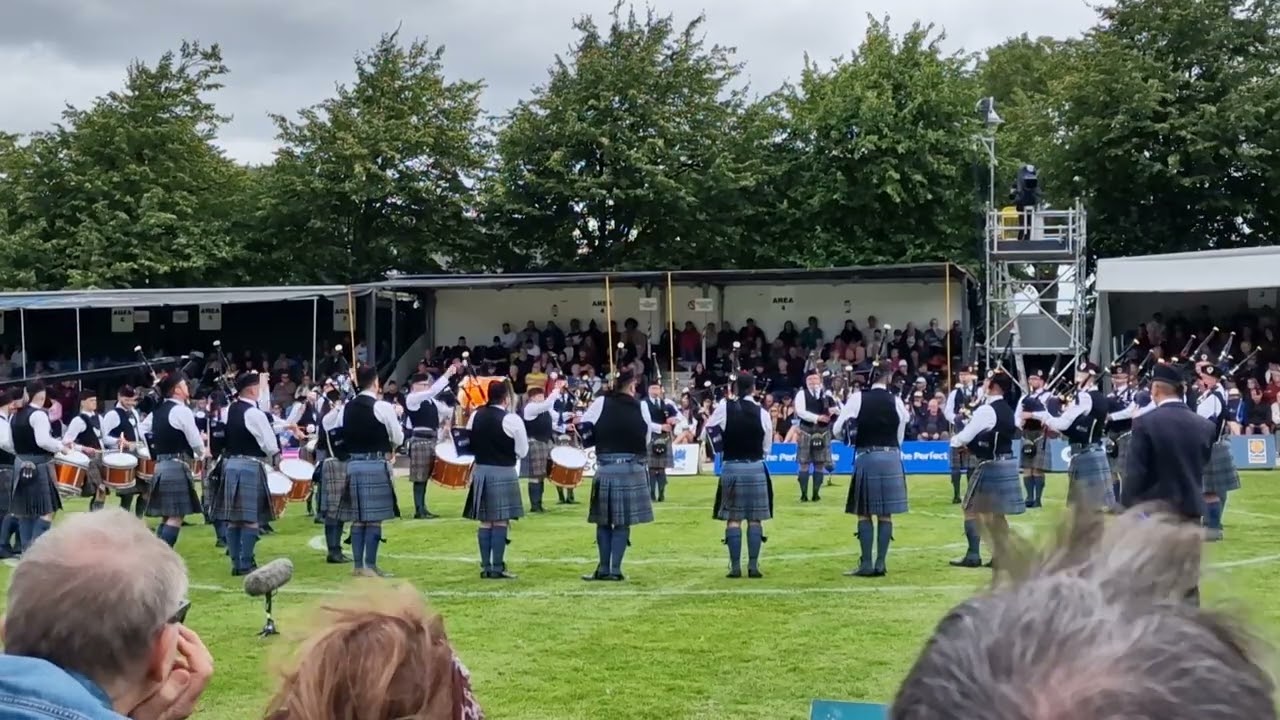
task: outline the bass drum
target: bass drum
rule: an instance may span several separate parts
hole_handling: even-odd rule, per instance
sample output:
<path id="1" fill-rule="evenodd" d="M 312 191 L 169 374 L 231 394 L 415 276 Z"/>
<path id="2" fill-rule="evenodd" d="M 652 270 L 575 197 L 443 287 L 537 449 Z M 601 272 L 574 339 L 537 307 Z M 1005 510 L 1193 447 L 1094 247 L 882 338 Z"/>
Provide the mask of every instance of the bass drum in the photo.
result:
<path id="1" fill-rule="evenodd" d="M 286 509 L 293 483 L 285 474 L 277 471 L 270 471 L 267 476 L 267 483 L 272 509 L 276 518 L 282 517 Z"/>
<path id="2" fill-rule="evenodd" d="M 582 482 L 588 460 L 586 453 L 578 448 L 563 446 L 552 448 L 550 456 L 550 469 L 548 480 L 554 485 L 561 488 L 570 489 L 577 488 Z"/>
<path id="3" fill-rule="evenodd" d="M 456 490 L 469 488 L 474 467 L 474 457 L 470 456 L 462 457 L 458 455 L 455 445 L 451 443 L 446 443 L 435 446 L 435 460 L 430 480 L 443 487 Z"/>

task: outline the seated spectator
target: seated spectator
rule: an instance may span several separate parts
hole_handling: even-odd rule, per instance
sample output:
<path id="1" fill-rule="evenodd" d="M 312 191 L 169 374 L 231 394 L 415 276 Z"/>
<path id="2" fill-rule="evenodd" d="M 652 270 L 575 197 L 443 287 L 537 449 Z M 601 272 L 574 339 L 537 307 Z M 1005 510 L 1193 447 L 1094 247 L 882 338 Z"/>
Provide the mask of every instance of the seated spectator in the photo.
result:
<path id="1" fill-rule="evenodd" d="M 1265 402 L 1262 389 L 1254 383 L 1249 389 L 1249 397 L 1245 400 L 1241 411 L 1242 421 L 1242 433 L 1248 435 L 1254 435 L 1271 434 L 1275 426 L 1272 417 L 1272 407 Z M 1231 393 L 1238 393 L 1238 390 L 1232 389 Z"/>
<path id="2" fill-rule="evenodd" d="M 183 559 L 131 514 L 117 508 L 71 516 L 34 542 L 10 576 L 3 630 L 4 655 L 0 655 L 0 716 L 8 720 L 119 720 L 123 715 L 136 720 L 179 720 L 190 717 L 213 672 L 212 658 L 198 636 L 183 625 L 189 605 L 186 600 L 188 580 Z"/>
<path id="3" fill-rule="evenodd" d="M 418 593 L 408 586 L 351 601 L 346 607 L 325 607 L 322 626 L 301 644 L 264 716 L 269 720 L 336 720 L 342 718 L 359 718 L 363 720 L 482 720 L 484 715 L 471 690 L 470 675 L 454 653 L 439 615 L 428 614 Z"/>
<path id="4" fill-rule="evenodd" d="M 808 351 L 812 351 L 822 347 L 825 337 L 816 317 L 810 316 L 806 328 L 799 334 L 799 343 L 802 348 Z"/>

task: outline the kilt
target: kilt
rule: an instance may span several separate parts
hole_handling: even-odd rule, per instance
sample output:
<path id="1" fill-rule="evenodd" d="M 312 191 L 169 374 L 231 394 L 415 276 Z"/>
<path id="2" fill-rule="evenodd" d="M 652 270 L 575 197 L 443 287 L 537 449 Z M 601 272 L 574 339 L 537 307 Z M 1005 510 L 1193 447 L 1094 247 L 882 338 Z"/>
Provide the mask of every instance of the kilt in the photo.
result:
<path id="1" fill-rule="evenodd" d="M 1131 436 L 1130 432 L 1113 434 L 1110 436 L 1116 447 L 1117 452 L 1115 458 L 1109 458 L 1110 473 L 1113 482 L 1119 481 L 1126 462 Z"/>
<path id="2" fill-rule="evenodd" d="M 976 466 L 977 462 L 970 452 L 967 447 L 953 447 L 949 448 L 950 472 L 963 472 L 971 470 Z"/>
<path id="3" fill-rule="evenodd" d="M 86 474 L 84 485 L 81 492 L 81 497 L 90 497 L 94 496 L 99 488 L 103 487 L 103 473 L 102 452 L 100 451 L 90 457 L 90 462 Z"/>
<path id="4" fill-rule="evenodd" d="M 1203 475 L 1203 493 L 1208 494 L 1214 494 L 1220 497 L 1230 491 L 1240 489 L 1241 485 L 1239 475 L 1231 456 L 1229 441 L 1221 441 L 1213 445 L 1209 461 L 1205 468 Z"/>
<path id="5" fill-rule="evenodd" d="M 237 523 L 260 523 L 263 518 L 274 517 L 267 487 L 266 468 L 259 458 L 243 456 L 231 456 L 224 459 L 222 477 L 214 483 L 219 485 L 210 504 L 210 513 L 213 519 Z"/>
<path id="6" fill-rule="evenodd" d="M 1031 443 L 1035 449 L 1035 454 L 1030 456 L 1024 453 L 1020 455 L 1019 464 L 1020 470 L 1041 476 L 1046 472 L 1050 465 L 1048 438 L 1047 434 L 1041 429 L 1034 430 L 1023 430 L 1023 436 L 1022 440 L 1024 444 Z"/>
<path id="7" fill-rule="evenodd" d="M 149 517 L 183 517 L 201 512 L 200 500 L 194 486 L 194 478 L 183 456 L 167 455 L 157 459 L 156 470 L 145 514 Z"/>
<path id="8" fill-rule="evenodd" d="M 855 458 L 853 478 L 846 501 L 846 513 L 861 516 L 881 516 L 907 513 L 909 509 L 907 489 L 900 451 L 896 449 L 871 449 L 858 452 Z"/>
<path id="9" fill-rule="evenodd" d="M 798 428 L 797 453 L 797 460 L 801 470 L 805 470 L 807 465 L 823 466 L 830 465 L 832 461 L 831 434 L 830 429 L 820 430 L 810 433 L 803 429 Z M 825 436 L 825 441 L 821 448 L 813 448 L 812 438 Z"/>
<path id="10" fill-rule="evenodd" d="M 655 518 L 649 493 L 647 468 L 638 456 L 622 454 L 608 454 L 597 457 L 597 466 L 591 489 L 591 497 L 589 505 L 588 522 L 598 525 L 615 526 L 627 526 L 652 522 Z"/>
<path id="11" fill-rule="evenodd" d="M 55 475 L 51 457 L 19 456 L 16 460 L 13 472 L 13 487 L 10 500 L 9 513 L 21 517 L 39 517 L 57 512 L 62 509 L 63 505 L 55 483 Z"/>
<path id="12" fill-rule="evenodd" d="M 213 499 L 222 485 L 222 475 L 225 461 L 221 456 L 207 463 L 204 476 L 201 480 L 201 491 L 202 507 L 205 513 L 212 517 Z"/>
<path id="13" fill-rule="evenodd" d="M 647 467 L 650 469 L 667 469 L 674 468 L 674 449 L 672 443 L 672 438 L 670 434 L 665 434 L 665 451 L 661 453 L 655 452 L 656 448 L 663 446 L 654 442 L 658 437 L 651 436 L 647 452 Z"/>
<path id="14" fill-rule="evenodd" d="M 11 466 L 0 466 L 0 518 L 9 513 L 11 495 L 13 487 L 12 482 L 14 475 L 14 468 Z"/>
<path id="15" fill-rule="evenodd" d="M 484 522 L 493 522 L 519 519 L 525 514 L 517 470 L 513 467 L 484 465 L 475 465 L 463 512 L 463 518 Z"/>
<path id="16" fill-rule="evenodd" d="M 389 520 L 400 516 L 390 465 L 386 460 L 376 456 L 354 455 L 346 464 L 346 490 L 340 501 L 340 513 L 351 518 L 353 522 L 371 523 Z"/>
<path id="17" fill-rule="evenodd" d="M 1011 457 L 980 462 L 969 479 L 965 497 L 964 508 L 968 511 L 1005 515 L 1016 515 L 1026 512 L 1026 505 L 1019 470 L 1019 463 Z"/>
<path id="18" fill-rule="evenodd" d="M 429 481 L 433 470 L 435 455 L 436 438 L 412 437 L 408 444 L 408 451 L 410 463 L 409 474 L 410 480 L 415 483 L 425 483 Z"/>
<path id="19" fill-rule="evenodd" d="M 1113 503 L 1109 463 L 1106 453 L 1100 446 L 1083 448 L 1073 445 L 1073 451 L 1068 467 L 1069 483 L 1068 502 L 1082 502 L 1093 508 L 1105 508 Z"/>
<path id="20" fill-rule="evenodd" d="M 528 452 L 525 458 L 521 458 L 519 476 L 534 480 L 541 480 L 548 476 L 550 456 L 553 446 L 550 441 L 540 440 L 530 438 L 528 442 Z"/>
<path id="21" fill-rule="evenodd" d="M 767 469 L 762 461 L 731 461 L 723 463 L 713 508 L 713 518 L 726 521 L 762 521 L 771 519 L 773 514 L 773 489 Z"/>
<path id="22" fill-rule="evenodd" d="M 320 495 L 321 501 L 318 509 L 323 519 L 331 521 L 348 522 L 355 520 L 354 513 L 350 507 L 344 508 L 341 501 L 347 490 L 347 474 L 345 462 L 334 457 L 329 457 L 320 462 Z"/>

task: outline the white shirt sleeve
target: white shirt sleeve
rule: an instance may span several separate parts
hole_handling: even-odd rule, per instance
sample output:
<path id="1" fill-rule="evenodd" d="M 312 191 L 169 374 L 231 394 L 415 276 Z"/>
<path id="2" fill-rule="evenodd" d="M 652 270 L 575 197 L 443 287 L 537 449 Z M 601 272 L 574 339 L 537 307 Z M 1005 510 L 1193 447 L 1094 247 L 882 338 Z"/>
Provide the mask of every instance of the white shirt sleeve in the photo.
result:
<path id="1" fill-rule="evenodd" d="M 63 436 L 66 442 L 73 442 L 88 426 L 81 415 L 76 415 L 66 426 L 64 430 Z M 81 446 L 76 444 L 72 446 L 78 450 Z"/>
<path id="2" fill-rule="evenodd" d="M 104 414 L 100 424 L 102 435 L 102 442 L 105 449 L 115 449 L 119 447 L 119 437 L 112 437 L 110 433 L 119 425 L 119 414 L 113 410 Z"/>
<path id="3" fill-rule="evenodd" d="M 581 420 L 585 423 L 594 423 L 598 422 L 601 416 L 604 404 L 604 397 L 596 397 L 583 415 Z"/>
<path id="4" fill-rule="evenodd" d="M 810 410 L 806 405 L 808 396 L 806 391 L 802 390 L 796 394 L 794 406 L 795 415 L 800 419 L 807 422 L 814 423 L 818 421 L 818 414 Z"/>
<path id="5" fill-rule="evenodd" d="M 0 417 L 0 450 L 3 450 L 11 454 L 15 453 L 9 417 Z"/>
<path id="6" fill-rule="evenodd" d="M 763 430 L 763 437 L 762 448 L 766 458 L 771 451 L 773 440 L 773 430 L 772 421 L 768 411 L 761 407 L 760 412 L 761 425 Z"/>
<path id="7" fill-rule="evenodd" d="M 718 427 L 723 431 L 727 418 L 727 400 L 722 400 L 717 403 L 708 419 L 705 428 Z"/>
<path id="8" fill-rule="evenodd" d="M 1049 428 L 1059 432 L 1067 431 L 1079 416 L 1092 412 L 1092 398 L 1090 394 L 1084 391 L 1077 393 L 1074 404 L 1064 410 L 1062 414 L 1056 418 L 1046 411 L 1037 412 L 1032 415 Z"/>
<path id="9" fill-rule="evenodd" d="M 183 432 L 189 445 L 196 457 L 201 457 L 204 452 L 204 443 L 196 424 L 194 414 L 190 408 L 183 404 L 175 404 L 174 408 L 169 412 L 169 422 L 172 427 Z"/>
<path id="10" fill-rule="evenodd" d="M 529 448 L 527 433 L 523 422 L 519 416 L 513 413 L 507 413 L 503 419 L 502 426 L 506 435 L 514 440 L 516 454 L 520 458 L 527 457 Z"/>
<path id="11" fill-rule="evenodd" d="M 1108 420 L 1113 421 L 1121 421 L 1133 419 L 1136 408 L 1136 404 L 1131 402 L 1131 403 L 1121 410 L 1108 414 Z"/>
<path id="12" fill-rule="evenodd" d="M 305 402 L 295 402 L 290 408 L 284 421 L 284 425 L 295 425 L 301 420 L 305 407 Z"/>
<path id="13" fill-rule="evenodd" d="M 1135 419 L 1139 418 L 1154 410 L 1158 406 L 1154 401 L 1146 405 L 1135 409 L 1132 416 Z"/>
<path id="14" fill-rule="evenodd" d="M 1197 402 L 1196 413 L 1202 417 L 1211 420 L 1215 420 L 1223 411 L 1220 400 L 1216 393 L 1211 393 Z"/>
<path id="15" fill-rule="evenodd" d="M 327 431 L 342 426 L 343 408 L 341 404 L 335 403 L 321 419 L 322 428 Z"/>
<path id="16" fill-rule="evenodd" d="M 911 415 L 902 399 L 895 396 L 894 399 L 899 419 L 898 434 L 898 442 L 900 447 L 904 440 L 906 429 L 911 421 Z"/>
<path id="17" fill-rule="evenodd" d="M 416 412 L 420 407 L 421 403 L 433 399 L 448 386 L 451 374 L 446 372 L 436 379 L 432 385 L 425 390 L 409 393 L 405 398 L 406 409 L 412 412 Z"/>
<path id="18" fill-rule="evenodd" d="M 404 441 L 404 431 L 400 421 L 396 414 L 394 406 L 389 402 L 382 400 L 377 400 L 374 406 L 374 415 L 379 419 L 386 430 L 390 441 L 393 447 L 399 447 Z"/>
<path id="19" fill-rule="evenodd" d="M 954 424 L 956 419 L 955 404 L 958 389 L 953 389 L 947 396 L 945 403 L 942 409 L 944 418 L 950 423 Z"/>
<path id="20" fill-rule="evenodd" d="M 996 412 L 989 406 L 985 404 L 975 410 L 970 420 L 963 429 L 950 438 L 950 447 L 963 447 L 970 442 L 981 432 L 994 428 L 997 422 Z"/>
<path id="21" fill-rule="evenodd" d="M 861 406 L 861 392 L 854 392 L 849 395 L 845 402 L 832 426 L 832 431 L 833 435 L 838 436 L 842 428 L 847 422 L 856 418 L 860 412 Z"/>
<path id="22" fill-rule="evenodd" d="M 527 402 L 522 411 L 522 415 L 525 420 L 531 421 L 543 413 L 551 411 L 556 403 L 560 398 L 560 392 L 557 390 L 546 396 L 544 400 L 533 402 Z"/>
<path id="23" fill-rule="evenodd" d="M 30 423 L 34 432 L 36 444 L 42 449 L 48 452 L 55 453 L 61 452 L 63 447 L 60 441 L 52 436 L 50 419 L 46 412 L 41 411 L 32 413 L 30 417 Z"/>
<path id="24" fill-rule="evenodd" d="M 244 420 L 246 428 L 254 437 L 257 441 L 261 450 L 269 457 L 276 455 L 280 452 L 278 440 L 271 426 L 271 422 L 265 412 L 255 405 L 244 412 Z"/>

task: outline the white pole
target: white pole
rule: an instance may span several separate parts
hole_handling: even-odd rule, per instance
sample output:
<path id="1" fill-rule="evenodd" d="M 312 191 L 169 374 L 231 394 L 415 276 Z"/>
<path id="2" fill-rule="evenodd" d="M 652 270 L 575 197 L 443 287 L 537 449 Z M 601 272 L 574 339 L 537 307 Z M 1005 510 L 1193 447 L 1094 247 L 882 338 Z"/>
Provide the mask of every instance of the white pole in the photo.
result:
<path id="1" fill-rule="evenodd" d="M 318 339 L 317 335 L 318 319 L 318 297 L 313 298 L 312 347 L 312 359 L 311 368 L 312 382 L 315 383 L 320 379 L 317 376 L 317 353 Z"/>
<path id="2" fill-rule="evenodd" d="M 27 376 L 28 351 L 25 344 L 25 309 L 20 307 L 20 347 L 23 359 L 22 366 L 22 374 L 25 379 Z"/>
<path id="3" fill-rule="evenodd" d="M 76 340 L 77 362 L 77 372 L 83 372 L 82 353 L 81 324 L 81 313 L 78 306 L 75 313 L 76 323 Z M 76 386 L 82 387 L 83 383 L 79 380 Z"/>

